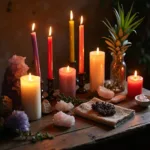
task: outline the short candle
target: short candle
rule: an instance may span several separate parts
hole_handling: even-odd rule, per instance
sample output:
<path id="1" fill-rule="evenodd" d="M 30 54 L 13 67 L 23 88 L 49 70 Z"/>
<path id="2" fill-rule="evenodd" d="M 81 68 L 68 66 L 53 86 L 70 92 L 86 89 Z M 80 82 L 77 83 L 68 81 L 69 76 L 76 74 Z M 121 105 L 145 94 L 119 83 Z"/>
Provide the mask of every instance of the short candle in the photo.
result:
<path id="1" fill-rule="evenodd" d="M 25 111 L 29 118 L 29 120 L 36 120 L 41 118 L 41 93 L 40 82 L 40 78 L 39 76 L 35 76 L 30 74 L 28 75 L 23 76 L 20 78 L 21 84 L 21 92 L 22 104 Z"/>
<path id="2" fill-rule="evenodd" d="M 59 84 L 60 92 L 67 96 L 71 96 L 75 97 L 76 89 L 76 69 L 72 68 L 68 66 L 69 67 L 64 67 L 59 69 Z"/>
<path id="3" fill-rule="evenodd" d="M 143 77 L 142 77 L 138 75 L 137 76 L 137 71 L 135 71 L 134 75 L 129 76 L 127 80 L 128 95 L 130 97 L 136 97 L 134 96 L 138 95 L 142 93 L 143 83 Z"/>

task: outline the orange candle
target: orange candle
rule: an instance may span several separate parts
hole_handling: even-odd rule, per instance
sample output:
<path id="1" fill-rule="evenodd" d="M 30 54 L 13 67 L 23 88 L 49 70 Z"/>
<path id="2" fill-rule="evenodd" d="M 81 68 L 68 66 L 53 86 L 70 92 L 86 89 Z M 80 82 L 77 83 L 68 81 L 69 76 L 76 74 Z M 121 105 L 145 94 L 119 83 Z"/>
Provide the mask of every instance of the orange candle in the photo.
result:
<path id="1" fill-rule="evenodd" d="M 128 92 L 128 96 L 131 97 L 136 97 L 134 96 L 138 95 L 142 93 L 143 83 L 143 77 L 142 77 L 138 75 L 137 76 L 137 71 L 135 71 L 134 75 L 129 76 L 127 80 L 128 84 L 127 82 Z"/>
<path id="2" fill-rule="evenodd" d="M 53 48 L 52 35 L 52 29 L 50 26 L 49 30 L 48 43 L 48 79 L 53 79 Z"/>
<path id="3" fill-rule="evenodd" d="M 83 74 L 84 72 L 84 29 L 83 20 L 83 16 L 81 16 L 79 30 L 79 74 Z"/>

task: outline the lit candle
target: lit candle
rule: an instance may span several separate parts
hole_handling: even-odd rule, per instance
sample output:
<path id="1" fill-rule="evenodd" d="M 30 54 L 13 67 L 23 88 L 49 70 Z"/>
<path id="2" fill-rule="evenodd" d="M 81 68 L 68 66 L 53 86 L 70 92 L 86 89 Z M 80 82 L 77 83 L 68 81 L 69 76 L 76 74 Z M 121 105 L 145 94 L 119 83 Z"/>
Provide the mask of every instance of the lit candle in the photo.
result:
<path id="1" fill-rule="evenodd" d="M 48 43 L 48 79 L 53 79 L 53 47 L 52 34 L 52 27 L 50 27 L 49 30 Z"/>
<path id="2" fill-rule="evenodd" d="M 90 52 L 90 90 L 92 91 L 96 91 L 97 89 L 101 84 L 101 87 L 104 83 L 105 75 L 105 52 L 101 51 L 100 52 L 98 47 L 96 51 L 94 51 Z"/>
<path id="3" fill-rule="evenodd" d="M 34 58 L 35 72 L 37 76 L 41 76 L 40 65 L 39 59 L 38 48 L 36 34 L 37 33 L 33 30 L 35 30 L 35 23 L 33 23 L 32 26 L 31 38 L 32 42 L 33 52 Z"/>
<path id="4" fill-rule="evenodd" d="M 76 69 L 72 68 L 68 66 L 69 67 L 64 67 L 59 69 L 59 82 L 60 92 L 67 96 L 71 96 L 75 97 L 76 89 Z"/>
<path id="5" fill-rule="evenodd" d="M 73 13 L 74 12 L 70 11 L 70 19 L 69 23 L 70 37 L 70 62 L 75 62 L 75 52 L 74 39 L 74 26 Z"/>
<path id="6" fill-rule="evenodd" d="M 129 76 L 127 80 L 128 94 L 129 97 L 136 97 L 134 96 L 138 95 L 142 93 L 143 81 L 143 77 L 142 77 L 138 75 L 137 76 L 137 71 L 135 71 L 134 75 Z"/>
<path id="7" fill-rule="evenodd" d="M 83 20 L 83 16 L 81 16 L 79 30 L 79 74 L 83 74 L 84 72 L 84 29 Z"/>
<path id="8" fill-rule="evenodd" d="M 35 76 L 30 74 L 28 75 L 23 76 L 20 78 L 21 84 L 21 92 L 22 104 L 24 109 L 30 120 L 36 120 L 41 118 L 41 95 L 40 82 L 40 78 L 39 76 Z"/>

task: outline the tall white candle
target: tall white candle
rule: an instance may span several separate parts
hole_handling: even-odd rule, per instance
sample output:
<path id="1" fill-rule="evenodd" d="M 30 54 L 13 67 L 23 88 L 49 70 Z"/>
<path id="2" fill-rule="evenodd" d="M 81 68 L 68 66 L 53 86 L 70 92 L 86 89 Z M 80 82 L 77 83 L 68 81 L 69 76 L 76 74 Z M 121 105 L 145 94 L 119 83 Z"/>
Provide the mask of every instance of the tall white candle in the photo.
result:
<path id="1" fill-rule="evenodd" d="M 94 51 L 90 52 L 90 90 L 92 91 L 96 91 L 98 87 L 99 86 L 104 84 L 105 74 L 105 52 L 101 51 L 100 52 L 98 47 L 96 51 Z"/>
<path id="2" fill-rule="evenodd" d="M 29 118 L 29 120 L 36 120 L 41 118 L 41 95 L 40 82 L 40 78 L 39 76 L 35 76 L 30 74 L 28 75 L 23 76 L 20 78 L 21 84 L 21 90 L 22 104 L 25 111 Z"/>

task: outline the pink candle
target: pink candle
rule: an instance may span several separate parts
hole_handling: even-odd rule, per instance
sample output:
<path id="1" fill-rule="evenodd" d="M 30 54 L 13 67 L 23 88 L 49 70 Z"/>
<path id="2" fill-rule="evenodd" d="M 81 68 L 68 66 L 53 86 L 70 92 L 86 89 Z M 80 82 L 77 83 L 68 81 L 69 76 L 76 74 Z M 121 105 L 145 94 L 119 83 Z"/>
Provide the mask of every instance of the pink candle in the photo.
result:
<path id="1" fill-rule="evenodd" d="M 129 76 L 127 80 L 128 94 L 129 97 L 136 97 L 134 96 L 138 95 L 142 93 L 143 83 L 143 77 L 142 77 L 138 75 L 137 76 L 137 71 L 135 71 L 134 75 Z"/>
<path id="2" fill-rule="evenodd" d="M 36 32 L 34 31 L 35 27 L 35 23 L 33 23 L 32 26 L 31 38 L 32 42 L 33 51 L 34 59 L 35 71 L 36 75 L 41 77 L 40 63 L 39 60 L 38 47 L 37 43 Z"/>
<path id="3" fill-rule="evenodd" d="M 53 79 L 53 48 L 52 35 L 52 30 L 51 26 L 49 30 L 48 43 L 48 79 Z"/>
<path id="4" fill-rule="evenodd" d="M 83 20 L 83 16 L 81 16 L 80 24 L 79 29 L 79 72 L 80 74 L 84 73 L 84 29 Z"/>
<path id="5" fill-rule="evenodd" d="M 59 69 L 59 82 L 60 92 L 67 96 L 71 96 L 75 97 L 76 89 L 76 69 L 72 68 L 68 66 L 69 67 L 64 67 Z"/>

